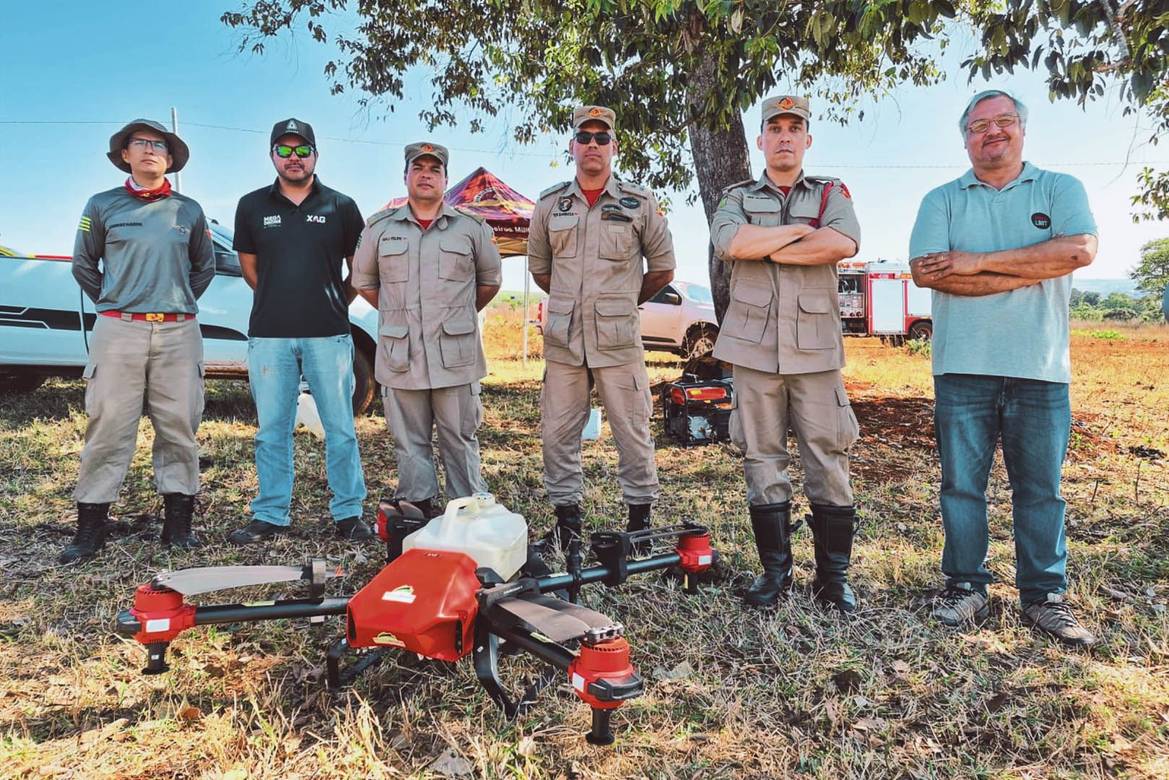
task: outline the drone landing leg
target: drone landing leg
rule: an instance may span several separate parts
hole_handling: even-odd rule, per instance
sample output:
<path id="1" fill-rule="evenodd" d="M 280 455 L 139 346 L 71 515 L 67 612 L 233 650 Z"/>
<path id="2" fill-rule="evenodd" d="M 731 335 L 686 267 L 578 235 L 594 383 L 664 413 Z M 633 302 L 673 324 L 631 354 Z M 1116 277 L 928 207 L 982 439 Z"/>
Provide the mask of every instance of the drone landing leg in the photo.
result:
<path id="1" fill-rule="evenodd" d="M 169 642 L 156 642 L 147 644 L 147 664 L 142 673 L 148 675 L 154 675 L 161 674 L 169 670 L 165 655 Z"/>
<path id="2" fill-rule="evenodd" d="M 350 649 L 346 638 L 342 637 L 329 647 L 326 657 L 327 683 L 329 690 L 337 690 L 350 684 L 362 673 L 382 660 L 386 651 L 377 649 L 371 650 L 363 654 L 351 666 L 343 671 L 340 666 L 340 660 L 344 653 Z"/>

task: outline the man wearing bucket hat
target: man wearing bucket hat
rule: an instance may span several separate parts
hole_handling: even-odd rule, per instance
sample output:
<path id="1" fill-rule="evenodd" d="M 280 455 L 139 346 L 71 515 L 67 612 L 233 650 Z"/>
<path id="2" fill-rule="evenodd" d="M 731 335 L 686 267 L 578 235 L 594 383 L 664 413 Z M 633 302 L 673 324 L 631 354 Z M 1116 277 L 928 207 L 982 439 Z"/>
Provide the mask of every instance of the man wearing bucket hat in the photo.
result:
<path id="1" fill-rule="evenodd" d="M 614 111 L 604 106 L 581 106 L 573 112 L 573 135 L 568 145 L 576 166 L 576 177 L 541 192 L 531 221 L 528 242 L 529 267 L 535 283 L 549 294 L 544 340 L 545 372 L 541 398 L 542 438 L 545 486 L 557 517 L 552 534 L 563 549 L 582 532 L 582 490 L 581 437 L 590 415 L 590 394 L 595 384 L 618 449 L 618 480 L 628 512 L 627 530 L 634 531 L 649 527 L 651 506 L 660 493 L 649 423 L 653 406 L 640 333 L 638 307 L 672 280 L 675 259 L 670 231 L 651 191 L 612 177 L 612 159 L 617 150 Z"/>
<path id="2" fill-rule="evenodd" d="M 241 197 L 236 211 L 234 241 L 244 278 L 255 291 L 249 323 L 248 372 L 258 418 L 255 453 L 259 493 L 251 504 L 252 520 L 229 535 L 229 542 L 240 545 L 259 543 L 289 530 L 294 471 L 292 439 L 301 377 L 306 379 L 324 429 L 327 477 L 332 496 L 329 507 L 336 537 L 354 541 L 372 540 L 374 534 L 361 517 L 366 491 L 353 417 L 354 353 L 347 308 L 355 296 L 348 280 L 363 221 L 354 199 L 324 185 L 315 173 L 318 154 L 313 127 L 302 120 L 291 118 L 274 123 L 267 151 L 277 174 L 275 182 Z"/>
<path id="3" fill-rule="evenodd" d="M 58 558 L 62 564 L 88 559 L 103 547 L 108 530 L 108 509 L 116 499 L 134 453 L 139 420 L 145 407 L 154 427 L 153 462 L 156 488 L 164 497 L 164 520 L 162 543 L 188 549 L 200 544 L 191 529 L 194 499 L 200 483 L 196 434 L 203 408 L 202 341 L 196 317 L 198 300 L 215 274 L 212 242 L 202 209 L 197 202 L 172 190 L 165 173 L 181 171 L 189 159 L 188 145 L 158 122 L 140 119 L 128 124 L 110 138 L 108 157 L 115 166 L 130 175 L 122 185 L 92 196 L 82 212 L 73 253 L 73 273 L 83 291 L 94 301 L 97 315 L 89 345 L 89 360 L 84 372 L 88 421 L 75 496 L 78 514 L 76 535 Z"/>
<path id="4" fill-rule="evenodd" d="M 478 430 L 482 420 L 479 381 L 487 374 L 477 315 L 498 292 L 501 282 L 501 261 L 490 226 L 479 217 L 446 204 L 443 199 L 446 188 L 449 152 L 439 144 L 420 142 L 405 147 L 406 204 L 381 211 L 370 218 L 362 234 L 354 265 L 354 288 L 380 312 L 379 341 L 375 368 L 376 378 L 382 386 L 386 421 L 393 437 L 399 478 L 395 498 L 417 505 L 428 518 L 437 511 L 438 484 L 431 441 L 435 429 L 446 479 L 446 499 L 461 498 L 487 489 L 481 475 Z"/>
<path id="5" fill-rule="evenodd" d="M 839 179 L 805 175 L 802 165 L 805 152 L 811 146 L 809 101 L 802 96 L 780 95 L 763 101 L 757 147 L 764 152 L 765 170 L 759 179 L 736 183 L 725 190 L 709 230 L 716 256 L 732 265 L 730 299 L 713 355 L 734 365 L 735 406 L 730 419 L 730 435 L 743 454 L 750 518 L 763 571 L 743 596 L 750 606 L 772 607 L 792 584 L 791 515 L 792 487 L 786 470 L 790 462 L 786 442 L 789 425 L 795 433 L 804 470 L 804 491 L 812 508 L 807 520 L 813 534 L 816 569 L 814 592 L 819 600 L 845 613 L 856 609 L 856 600 L 847 579 L 856 519 L 849 477 L 848 449 L 858 436 L 858 427 L 842 382 L 844 359 L 837 288 L 836 262 L 858 253 L 860 231 L 848 190 Z"/>
<path id="6" fill-rule="evenodd" d="M 932 289 L 934 331 L 932 354 L 935 395 L 935 431 L 941 468 L 940 505 L 945 534 L 942 562 L 945 587 L 932 608 L 933 617 L 946 626 L 965 626 L 985 620 L 989 613 L 987 590 L 993 577 L 986 564 L 989 542 L 986 487 L 999 440 L 1011 487 L 1017 587 L 1024 622 L 1068 645 L 1087 647 L 1097 638 L 1078 622 L 1067 600 L 1065 503 L 1060 493 L 1061 468 L 1070 437 L 1069 305 L 1073 271 L 1092 263 L 1097 251 L 1097 229 L 1082 182 L 1067 174 L 1043 170 L 1023 159 L 1027 112 L 1023 102 L 1001 88 L 976 93 L 957 122 L 972 169 L 931 191 L 923 198 L 910 239 L 911 268 L 917 285 Z"/>

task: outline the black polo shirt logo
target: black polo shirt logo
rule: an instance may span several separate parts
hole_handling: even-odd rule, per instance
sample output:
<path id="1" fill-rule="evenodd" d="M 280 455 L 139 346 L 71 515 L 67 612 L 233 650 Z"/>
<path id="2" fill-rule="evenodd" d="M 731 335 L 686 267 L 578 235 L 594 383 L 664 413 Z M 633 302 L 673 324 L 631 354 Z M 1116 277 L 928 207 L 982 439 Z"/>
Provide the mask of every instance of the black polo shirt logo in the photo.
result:
<path id="1" fill-rule="evenodd" d="M 263 228 L 277 227 L 281 226 L 281 215 L 271 215 L 263 218 Z"/>
<path id="2" fill-rule="evenodd" d="M 1051 220 L 1048 214 L 1037 212 L 1031 215 L 1031 221 L 1034 226 L 1039 229 L 1044 230 L 1048 229 L 1051 225 Z"/>
<path id="3" fill-rule="evenodd" d="M 306 222 L 309 223 L 326 224 L 326 215 L 316 215 L 310 214 L 306 216 Z"/>

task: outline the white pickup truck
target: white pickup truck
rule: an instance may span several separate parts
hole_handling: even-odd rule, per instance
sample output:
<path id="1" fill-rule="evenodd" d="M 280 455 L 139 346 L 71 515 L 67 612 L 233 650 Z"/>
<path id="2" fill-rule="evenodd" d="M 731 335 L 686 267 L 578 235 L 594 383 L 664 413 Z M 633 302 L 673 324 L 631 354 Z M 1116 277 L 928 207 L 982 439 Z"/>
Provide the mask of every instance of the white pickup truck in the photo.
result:
<path id="1" fill-rule="evenodd" d="M 641 338 L 646 351 L 661 351 L 673 353 L 687 360 L 707 355 L 713 350 L 718 333 L 718 328 L 713 300 L 709 288 L 690 282 L 674 280 L 650 299 L 639 306 Z M 535 322 L 542 335 L 547 320 L 546 301 L 541 301 L 538 306 Z"/>
<path id="2" fill-rule="evenodd" d="M 88 359 L 88 341 L 96 316 L 93 304 L 73 279 L 69 256 L 20 255 L 10 250 L 0 253 L 0 395 L 35 390 L 49 377 L 80 377 Z M 204 341 L 206 377 L 247 379 L 247 331 L 253 296 L 241 273 L 230 230 L 212 221 L 210 226 L 215 247 L 216 277 L 199 300 L 198 318 Z M 355 414 L 364 413 L 374 398 L 377 387 L 373 374 L 378 318 L 377 311 L 359 296 L 349 307 L 350 328 L 354 340 Z"/>

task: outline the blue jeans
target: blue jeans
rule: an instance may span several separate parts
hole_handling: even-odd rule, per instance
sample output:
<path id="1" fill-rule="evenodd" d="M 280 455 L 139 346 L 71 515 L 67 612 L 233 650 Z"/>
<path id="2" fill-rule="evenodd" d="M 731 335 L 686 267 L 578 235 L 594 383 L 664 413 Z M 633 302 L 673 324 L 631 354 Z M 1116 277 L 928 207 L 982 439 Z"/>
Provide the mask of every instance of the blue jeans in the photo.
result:
<path id="1" fill-rule="evenodd" d="M 326 462 L 329 487 L 332 492 L 330 511 L 334 521 L 361 516 L 366 491 L 355 430 L 352 401 L 354 382 L 352 368 L 354 349 L 350 335 L 307 338 L 249 338 L 248 367 L 251 391 L 257 410 L 259 426 L 255 439 L 255 454 L 259 493 L 250 506 L 255 519 L 281 526 L 290 526 L 290 508 L 293 480 L 293 436 L 301 375 L 307 380 L 325 432 Z"/>
<path id="2" fill-rule="evenodd" d="M 997 441 L 1001 439 L 1004 461 L 1012 491 L 1012 505 L 1016 560 L 1016 585 L 1023 605 L 1043 600 L 1048 593 L 1060 594 L 1066 590 L 1065 502 L 1060 495 L 1061 468 L 1070 436 L 1069 388 L 1067 384 L 994 376 L 947 374 L 935 376 L 935 428 L 942 473 L 940 501 L 945 533 L 942 569 L 948 584 L 969 583 L 984 593 L 992 578 L 985 564 L 989 541 L 986 490 Z"/>

